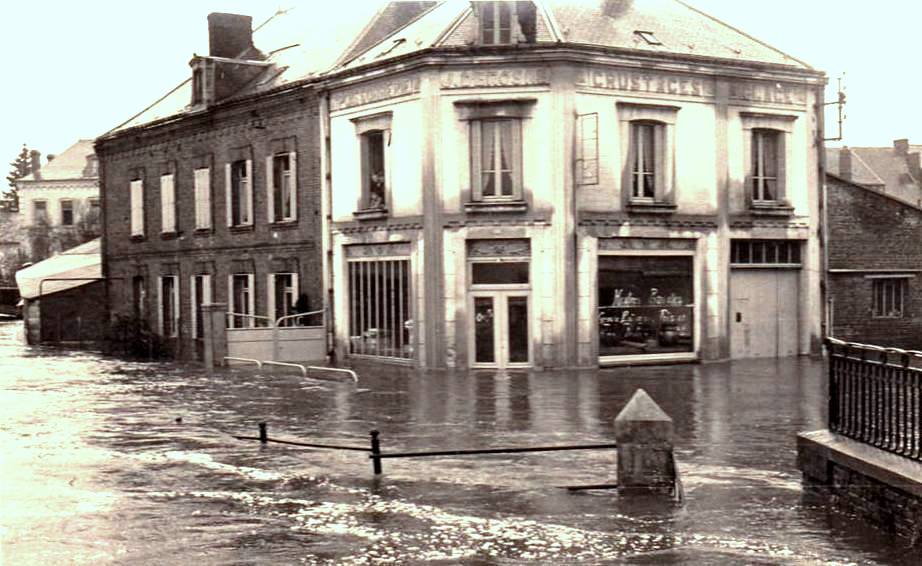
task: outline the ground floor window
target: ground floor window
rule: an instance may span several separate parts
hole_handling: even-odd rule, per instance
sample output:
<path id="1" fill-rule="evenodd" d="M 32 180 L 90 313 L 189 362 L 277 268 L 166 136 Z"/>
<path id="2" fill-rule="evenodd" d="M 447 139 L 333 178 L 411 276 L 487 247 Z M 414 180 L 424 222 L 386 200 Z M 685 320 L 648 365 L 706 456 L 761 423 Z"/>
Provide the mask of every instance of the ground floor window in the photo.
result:
<path id="1" fill-rule="evenodd" d="M 230 328 L 247 328 L 255 326 L 255 318 L 252 316 L 255 312 L 254 275 L 247 273 L 238 273 L 230 275 L 229 288 L 229 294 L 230 300 L 228 321 L 229 320 Z"/>
<path id="2" fill-rule="evenodd" d="M 293 314 L 297 312 L 296 305 L 298 294 L 298 281 L 296 273 L 273 273 L 269 275 L 270 293 L 270 311 L 272 315 L 273 321 Z M 295 319 L 287 319 L 281 322 L 281 326 L 291 326 L 295 324 Z"/>
<path id="3" fill-rule="evenodd" d="M 694 352 L 694 319 L 693 258 L 689 256 L 603 256 L 598 260 L 598 328 L 600 356 L 610 356 L 689 352 Z"/>
<path id="4" fill-rule="evenodd" d="M 411 333 L 413 328 L 410 303 L 410 260 L 377 259 L 348 262 L 350 353 L 357 354 L 401 358 L 411 358 L 413 353 Z"/>
<path id="5" fill-rule="evenodd" d="M 904 315 L 904 300 L 907 278 L 877 278 L 872 280 L 873 302 L 872 307 L 874 318 L 902 318 Z"/>
<path id="6" fill-rule="evenodd" d="M 193 338 L 198 339 L 204 337 L 204 327 L 202 305 L 211 303 L 211 276 L 208 274 L 200 274 L 191 276 L 191 294 L 192 300 L 191 309 Z"/>
<path id="7" fill-rule="evenodd" d="M 168 337 L 174 337 L 178 335 L 179 310 L 178 281 L 178 277 L 172 275 L 160 277 L 160 283 L 158 300 L 159 302 L 159 327 L 161 336 Z"/>

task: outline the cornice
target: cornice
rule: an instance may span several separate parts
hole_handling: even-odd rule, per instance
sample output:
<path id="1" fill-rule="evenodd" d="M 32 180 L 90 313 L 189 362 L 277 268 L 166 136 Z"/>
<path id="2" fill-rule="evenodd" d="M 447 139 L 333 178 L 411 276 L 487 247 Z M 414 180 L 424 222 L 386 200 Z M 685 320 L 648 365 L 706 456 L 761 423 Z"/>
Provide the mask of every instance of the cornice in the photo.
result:
<path id="1" fill-rule="evenodd" d="M 630 227 L 634 226 L 641 227 L 651 226 L 658 227 L 694 229 L 704 229 L 709 230 L 718 228 L 717 216 L 703 215 L 671 215 L 667 217 L 634 215 L 614 212 L 610 213 L 583 211 L 579 213 L 578 225 L 582 227 L 619 227 L 623 226 Z"/>

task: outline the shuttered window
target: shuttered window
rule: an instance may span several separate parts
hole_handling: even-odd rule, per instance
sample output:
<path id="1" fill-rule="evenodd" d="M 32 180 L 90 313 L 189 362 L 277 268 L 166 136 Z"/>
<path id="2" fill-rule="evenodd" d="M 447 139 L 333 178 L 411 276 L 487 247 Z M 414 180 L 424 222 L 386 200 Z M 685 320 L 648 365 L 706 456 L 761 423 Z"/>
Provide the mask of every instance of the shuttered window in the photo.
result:
<path id="1" fill-rule="evenodd" d="M 194 171 L 195 225 L 195 229 L 210 229 L 212 225 L 211 192 L 210 179 L 210 168 L 199 168 Z"/>
<path id="2" fill-rule="evenodd" d="M 130 228 L 132 236 L 144 236 L 144 231 L 143 189 L 143 180 L 133 180 L 130 184 Z"/>
<path id="3" fill-rule="evenodd" d="M 165 174 L 160 177 L 161 212 L 162 224 L 161 232 L 168 233 L 176 232 L 175 211 L 175 200 L 174 177 L 172 174 Z"/>

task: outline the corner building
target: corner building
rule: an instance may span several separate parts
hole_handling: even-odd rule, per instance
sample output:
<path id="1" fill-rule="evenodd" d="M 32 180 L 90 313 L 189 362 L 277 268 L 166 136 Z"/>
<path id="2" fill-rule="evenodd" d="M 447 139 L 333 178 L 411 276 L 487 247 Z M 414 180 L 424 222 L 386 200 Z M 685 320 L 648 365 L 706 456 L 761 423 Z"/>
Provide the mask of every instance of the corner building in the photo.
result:
<path id="1" fill-rule="evenodd" d="M 323 81 L 324 164 L 331 250 L 326 272 L 334 295 L 332 326 L 335 347 L 339 356 L 395 361 L 428 368 L 545 368 L 783 356 L 811 353 L 818 348 L 822 320 L 820 214 L 823 73 L 681 3 L 653 0 L 629 2 L 473 2 L 411 3 L 416 12 L 407 25 L 388 27 L 395 5 L 385 7 Z"/>

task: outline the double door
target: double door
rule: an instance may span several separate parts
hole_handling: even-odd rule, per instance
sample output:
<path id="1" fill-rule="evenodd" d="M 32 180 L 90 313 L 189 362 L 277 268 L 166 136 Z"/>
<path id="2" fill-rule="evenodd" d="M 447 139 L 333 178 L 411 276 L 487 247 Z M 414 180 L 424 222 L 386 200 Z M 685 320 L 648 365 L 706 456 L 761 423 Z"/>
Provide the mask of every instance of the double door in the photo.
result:
<path id="1" fill-rule="evenodd" d="M 787 269 L 733 269 L 731 273 L 730 290 L 731 324 L 731 357 L 735 359 L 748 358 L 794 356 L 798 354 L 799 335 L 798 331 L 799 271 Z"/>
<path id="2" fill-rule="evenodd" d="M 470 294 L 470 311 L 473 319 L 470 353 L 473 367 L 507 368 L 514 367 L 529 367 L 531 363 L 531 346 L 529 316 L 529 291 L 477 291 Z"/>

